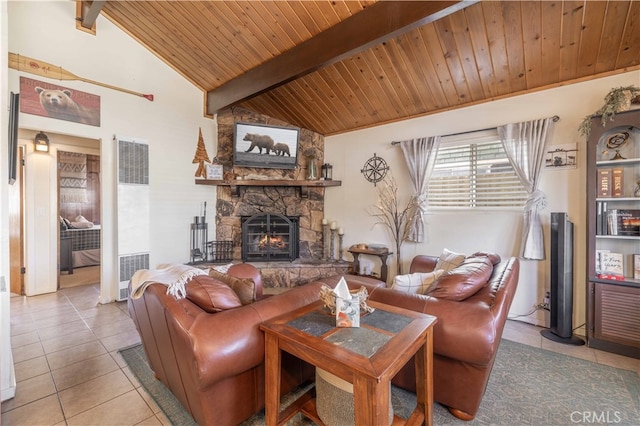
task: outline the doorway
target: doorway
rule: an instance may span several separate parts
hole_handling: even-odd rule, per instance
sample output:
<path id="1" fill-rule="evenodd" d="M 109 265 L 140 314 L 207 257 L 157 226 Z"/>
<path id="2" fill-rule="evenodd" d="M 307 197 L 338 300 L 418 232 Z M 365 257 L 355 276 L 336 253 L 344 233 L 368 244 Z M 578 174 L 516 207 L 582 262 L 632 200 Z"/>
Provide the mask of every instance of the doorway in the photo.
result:
<path id="1" fill-rule="evenodd" d="M 100 163 L 100 155 L 89 154 L 65 148 L 57 150 L 57 165 L 58 175 L 57 180 L 58 208 L 60 224 L 59 231 L 59 254 L 58 289 L 100 283 L 101 269 L 101 203 L 100 182 L 101 178 Z"/>

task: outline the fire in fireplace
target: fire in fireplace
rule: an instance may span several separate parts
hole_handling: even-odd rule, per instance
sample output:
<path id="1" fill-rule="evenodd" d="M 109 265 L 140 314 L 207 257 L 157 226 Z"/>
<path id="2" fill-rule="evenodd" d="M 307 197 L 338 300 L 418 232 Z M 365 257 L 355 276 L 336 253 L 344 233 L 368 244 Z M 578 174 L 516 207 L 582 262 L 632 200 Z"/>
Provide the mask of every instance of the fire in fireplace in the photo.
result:
<path id="1" fill-rule="evenodd" d="M 299 252 L 299 218 L 294 216 L 286 216 L 278 214 L 268 213 L 263 213 L 247 217 L 242 217 L 241 221 L 242 227 L 242 260 L 246 262 L 251 261 L 290 261 L 298 258 Z"/>

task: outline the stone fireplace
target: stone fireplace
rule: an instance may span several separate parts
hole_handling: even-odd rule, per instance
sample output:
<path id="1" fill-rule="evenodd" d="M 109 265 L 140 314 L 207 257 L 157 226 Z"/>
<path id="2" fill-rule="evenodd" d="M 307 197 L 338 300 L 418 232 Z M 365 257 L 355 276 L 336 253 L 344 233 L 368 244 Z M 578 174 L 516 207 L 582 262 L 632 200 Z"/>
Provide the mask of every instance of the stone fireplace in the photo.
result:
<path id="1" fill-rule="evenodd" d="M 324 193 L 327 188 L 310 186 L 303 189 L 294 185 L 275 185 L 237 186 L 234 190 L 230 186 L 218 185 L 217 190 L 216 219 L 216 240 L 233 242 L 234 252 L 233 261 L 248 261 L 260 268 L 265 287 L 292 287 L 317 278 L 347 272 L 347 262 L 327 262 L 322 260 L 323 244 L 322 220 L 324 216 Z M 238 107 L 232 107 L 218 113 L 218 149 L 216 157 L 218 164 L 222 164 L 226 181 L 260 180 L 293 182 L 306 180 L 308 164 L 313 160 L 319 166 L 324 160 L 324 137 L 307 129 L 300 129 L 298 164 L 295 169 L 280 169 L 233 167 L 233 146 L 234 126 L 235 122 L 244 122 L 288 126 L 284 122 Z M 243 218 L 261 217 L 264 222 L 267 216 L 285 218 L 294 224 L 296 243 L 287 242 L 287 253 L 281 253 L 279 248 L 270 248 L 267 257 L 255 240 L 260 232 L 249 230 L 247 237 Z M 275 226 L 280 233 L 280 224 Z"/>

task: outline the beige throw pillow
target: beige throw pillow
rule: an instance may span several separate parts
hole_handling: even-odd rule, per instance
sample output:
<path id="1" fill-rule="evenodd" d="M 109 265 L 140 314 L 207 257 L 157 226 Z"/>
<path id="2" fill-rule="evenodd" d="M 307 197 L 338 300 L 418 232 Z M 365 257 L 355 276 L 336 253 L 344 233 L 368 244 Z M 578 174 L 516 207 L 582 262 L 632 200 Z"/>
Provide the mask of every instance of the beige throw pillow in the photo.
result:
<path id="1" fill-rule="evenodd" d="M 445 248 L 439 258 L 434 269 L 435 270 L 441 269 L 448 272 L 456 268 L 462 264 L 465 259 L 466 255 L 453 252 Z"/>
<path id="2" fill-rule="evenodd" d="M 417 273 L 395 276 L 394 281 L 391 288 L 395 290 L 401 291 L 414 294 L 424 294 L 431 290 L 431 289 L 436 283 L 439 278 L 444 274 L 444 270 L 436 270 L 428 273 Z"/>

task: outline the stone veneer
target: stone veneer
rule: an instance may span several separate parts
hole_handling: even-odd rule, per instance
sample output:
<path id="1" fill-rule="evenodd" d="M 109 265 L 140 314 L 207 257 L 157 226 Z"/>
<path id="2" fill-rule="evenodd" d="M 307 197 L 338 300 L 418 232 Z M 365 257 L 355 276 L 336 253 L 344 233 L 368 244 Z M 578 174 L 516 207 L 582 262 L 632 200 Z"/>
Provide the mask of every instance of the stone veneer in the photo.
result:
<path id="1" fill-rule="evenodd" d="M 234 248 L 233 261 L 241 261 L 241 216 L 249 216 L 261 213 L 276 213 L 288 216 L 299 216 L 300 236 L 300 258 L 292 262 L 276 262 L 252 263 L 261 270 L 265 287 L 291 287 L 311 281 L 316 278 L 346 273 L 347 263 L 321 261 L 323 247 L 321 222 L 324 215 L 324 188 L 308 188 L 308 198 L 301 198 L 299 189 L 295 187 L 239 187 L 239 196 L 233 196 L 229 186 L 217 186 L 216 222 L 216 240 L 233 241 Z M 306 180 L 308 154 L 314 154 L 318 172 L 323 161 L 324 151 L 324 136 L 306 129 L 300 129 L 298 152 L 298 167 L 294 169 L 270 169 L 239 167 L 233 167 L 233 149 L 234 123 L 239 122 L 283 126 L 290 126 L 286 123 L 237 106 L 218 112 L 218 149 L 216 158 L 218 163 L 223 165 L 225 180 L 240 178 L 247 179 L 265 178 L 277 180 Z"/>

